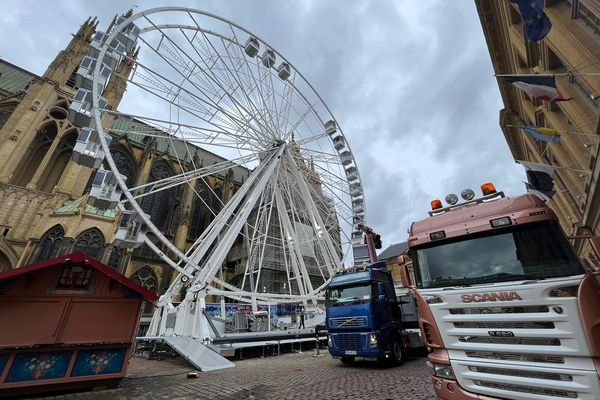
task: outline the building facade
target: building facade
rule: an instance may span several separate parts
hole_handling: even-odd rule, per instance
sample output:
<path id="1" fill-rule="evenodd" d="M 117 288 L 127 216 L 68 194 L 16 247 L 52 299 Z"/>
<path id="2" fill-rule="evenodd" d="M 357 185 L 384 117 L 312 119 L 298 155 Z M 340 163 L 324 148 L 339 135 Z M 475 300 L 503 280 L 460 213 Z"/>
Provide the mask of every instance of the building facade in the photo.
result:
<path id="1" fill-rule="evenodd" d="M 600 121 L 598 117 L 600 104 L 600 2 L 593 0 L 546 0 L 544 10 L 553 25 L 549 33 L 542 41 L 529 42 L 525 36 L 523 23 L 517 6 L 508 1 L 475 0 L 476 5 L 491 58 L 495 74 L 555 74 L 558 89 L 569 101 L 551 103 L 530 98 L 525 92 L 498 78 L 498 83 L 504 106 L 500 113 L 499 122 L 514 159 L 556 166 L 554 181 L 555 194 L 549 203 L 559 217 L 561 225 L 567 235 L 600 235 L 600 188 L 597 184 L 600 173 L 599 151 L 600 147 Z M 539 142 L 528 136 L 520 129 L 514 127 L 526 124 L 543 126 L 562 132 L 560 143 Z M 589 249 L 585 241 L 575 241 L 576 250 L 581 255 L 588 253 Z"/>
<path id="2" fill-rule="evenodd" d="M 75 73 L 88 48 L 98 24 L 96 20 L 88 19 L 40 77 L 0 59 L 0 199 L 0 271 L 6 270 L 77 251 L 82 251 L 123 273 L 154 292 L 162 293 L 176 276 L 146 245 L 130 250 L 112 246 L 112 240 L 118 217 L 115 210 L 99 210 L 86 202 L 94 171 L 71 160 L 72 151 L 81 127 L 71 124 L 67 118 L 70 103 L 76 92 Z M 189 184 L 144 197 L 140 204 L 164 234 L 181 250 L 187 250 L 209 224 L 220 209 L 233 195 L 251 172 L 241 166 L 213 175 L 196 183 L 197 197 Z M 111 153 L 121 173 L 138 186 L 182 172 L 176 154 L 186 154 L 181 149 L 177 152 L 170 140 L 136 134 L 143 122 L 120 118 L 106 122 L 114 128 Z M 124 81 L 111 78 L 103 94 L 112 110 L 117 108 L 125 90 Z M 239 241 L 225 262 L 223 276 L 227 280 L 237 265 L 244 264 L 246 255 Z M 195 165 L 211 165 L 225 159 L 200 148 L 194 148 L 193 155 Z M 117 68 L 118 75 L 129 76 L 132 66 L 126 57 Z M 191 168 L 191 160 L 185 159 L 182 166 Z M 133 51 L 129 58 L 136 58 Z"/>

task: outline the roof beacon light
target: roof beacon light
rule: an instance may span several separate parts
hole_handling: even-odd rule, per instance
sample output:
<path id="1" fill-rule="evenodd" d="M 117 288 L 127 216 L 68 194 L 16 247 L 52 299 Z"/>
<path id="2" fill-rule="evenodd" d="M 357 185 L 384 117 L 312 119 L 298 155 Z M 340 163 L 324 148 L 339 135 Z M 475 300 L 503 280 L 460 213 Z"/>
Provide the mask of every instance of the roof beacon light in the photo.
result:
<path id="1" fill-rule="evenodd" d="M 443 207 L 442 204 L 441 200 L 437 199 L 431 201 L 431 209 L 434 210 L 439 209 Z"/>
<path id="2" fill-rule="evenodd" d="M 468 188 L 466 189 L 465 189 L 461 192 L 461 196 L 465 201 L 469 201 L 475 198 L 475 192 L 472 190 Z"/>
<path id="3" fill-rule="evenodd" d="M 482 185 L 481 184 L 481 189 L 482 193 L 484 196 L 496 193 L 496 190 L 493 184 L 491 183 L 486 183 Z"/>
<path id="4" fill-rule="evenodd" d="M 458 198 L 455 194 L 451 193 L 445 197 L 446 204 L 447 203 L 452 206 L 458 203 Z"/>

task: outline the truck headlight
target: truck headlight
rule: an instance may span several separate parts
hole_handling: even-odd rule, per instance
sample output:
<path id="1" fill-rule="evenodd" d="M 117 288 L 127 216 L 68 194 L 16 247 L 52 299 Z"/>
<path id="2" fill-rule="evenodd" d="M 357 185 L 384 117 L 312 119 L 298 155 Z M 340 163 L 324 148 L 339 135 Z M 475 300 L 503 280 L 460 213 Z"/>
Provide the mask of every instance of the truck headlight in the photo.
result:
<path id="1" fill-rule="evenodd" d="M 372 333 L 369 336 L 369 343 L 371 347 L 376 347 L 378 343 L 378 338 L 376 334 Z"/>
<path id="2" fill-rule="evenodd" d="M 333 343 L 332 336 L 330 335 L 328 335 L 328 345 L 329 347 L 333 347 Z"/>
<path id="3" fill-rule="evenodd" d="M 434 371 L 434 376 L 441 378 L 450 379 L 455 379 L 455 376 L 452 367 L 449 365 L 432 363 Z"/>

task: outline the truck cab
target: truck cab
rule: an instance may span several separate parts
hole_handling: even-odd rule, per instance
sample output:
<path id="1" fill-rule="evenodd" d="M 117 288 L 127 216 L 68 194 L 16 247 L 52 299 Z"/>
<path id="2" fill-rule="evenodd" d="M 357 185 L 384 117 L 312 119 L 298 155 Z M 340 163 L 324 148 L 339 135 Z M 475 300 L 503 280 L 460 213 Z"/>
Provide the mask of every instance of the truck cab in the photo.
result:
<path id="1" fill-rule="evenodd" d="M 430 217 L 412 224 L 408 238 L 409 256 L 413 265 L 421 328 L 427 344 L 433 350 L 429 357 L 437 398 L 442 400 L 471 399 L 554 400 L 575 398 L 585 400 L 600 399 L 600 287 L 597 280 L 600 274 L 578 260 L 553 211 L 538 197 L 529 194 L 507 198 L 489 183 L 482 186 L 483 198 L 464 198 L 466 202 L 442 208 L 440 200 L 434 200 Z M 403 269 L 403 280 L 407 281 L 408 269 Z"/>
<path id="2" fill-rule="evenodd" d="M 394 364 L 400 364 L 405 358 L 405 345 L 408 341 L 404 334 L 401 308 L 397 299 L 391 275 L 384 262 L 376 262 L 366 266 L 342 271 L 332 278 L 326 293 L 326 321 L 328 332 L 328 350 L 333 357 L 339 357 L 343 363 L 351 363 L 358 357 Z"/>

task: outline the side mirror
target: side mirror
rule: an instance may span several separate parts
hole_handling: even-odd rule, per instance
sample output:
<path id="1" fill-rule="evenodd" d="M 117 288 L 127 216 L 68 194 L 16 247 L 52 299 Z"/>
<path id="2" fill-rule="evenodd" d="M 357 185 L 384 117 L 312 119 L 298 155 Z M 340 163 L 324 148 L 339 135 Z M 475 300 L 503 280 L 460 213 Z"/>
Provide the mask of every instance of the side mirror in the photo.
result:
<path id="1" fill-rule="evenodd" d="M 403 287 L 408 288 L 414 289 L 415 285 L 411 283 L 410 275 L 408 269 L 408 265 L 401 263 L 403 264 L 399 264 L 400 268 L 401 281 L 403 286 Z"/>
<path id="2" fill-rule="evenodd" d="M 378 297 L 378 300 L 381 302 L 385 302 L 385 298 L 386 298 L 384 294 L 380 294 Z"/>

